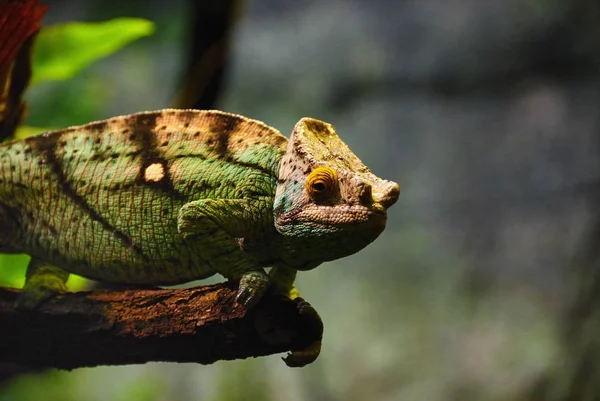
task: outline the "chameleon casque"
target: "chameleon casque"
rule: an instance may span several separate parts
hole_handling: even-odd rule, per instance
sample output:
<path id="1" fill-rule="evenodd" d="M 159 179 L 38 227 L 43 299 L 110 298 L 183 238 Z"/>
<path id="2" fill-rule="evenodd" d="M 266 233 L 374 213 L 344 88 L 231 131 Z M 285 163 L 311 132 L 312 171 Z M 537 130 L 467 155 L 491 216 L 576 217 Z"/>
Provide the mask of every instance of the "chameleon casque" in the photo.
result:
<path id="1" fill-rule="evenodd" d="M 255 120 L 219 111 L 179 110 L 167 109 L 123 116 L 0 144 L 0 252 L 31 254 L 25 286 L 19 300 L 22 305 L 33 307 L 57 291 L 64 291 L 69 272 L 107 282 L 137 285 L 172 285 L 204 278 L 217 273 L 240 282 L 236 300 L 247 308 L 253 307 L 270 285 L 292 297 L 296 294 L 293 284 L 297 270 L 310 270 L 323 262 L 353 254 L 374 240 L 385 229 L 387 208 L 396 202 L 399 195 L 399 184 L 377 178 L 339 138 L 331 125 L 311 118 L 303 118 L 296 124 L 289 141 L 277 130 Z"/>

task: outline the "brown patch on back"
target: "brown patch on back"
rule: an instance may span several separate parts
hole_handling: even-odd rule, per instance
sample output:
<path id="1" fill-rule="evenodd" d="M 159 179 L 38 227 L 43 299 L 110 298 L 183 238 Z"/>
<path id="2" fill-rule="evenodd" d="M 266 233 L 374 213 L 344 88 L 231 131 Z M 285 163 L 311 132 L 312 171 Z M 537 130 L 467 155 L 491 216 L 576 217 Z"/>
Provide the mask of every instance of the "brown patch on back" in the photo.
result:
<path id="1" fill-rule="evenodd" d="M 86 131 L 93 134 L 98 134 L 104 132 L 108 129 L 109 123 L 105 120 L 103 121 L 99 121 L 91 123 L 86 125 Z M 67 129 L 70 131 L 79 131 L 81 130 L 71 129 Z"/>
<path id="2" fill-rule="evenodd" d="M 169 131 L 182 133 L 184 138 L 206 144 L 216 154 L 224 158 L 231 156 L 240 150 L 256 144 L 262 144 L 284 149 L 287 142 L 286 138 L 276 129 L 267 125 L 262 122 L 239 115 L 215 110 L 186 110 L 166 109 L 161 112 L 162 114 L 156 124 L 169 126 Z M 160 132 L 158 141 L 162 143 L 164 139 L 164 133 Z"/>
<path id="3" fill-rule="evenodd" d="M 115 127 L 120 125 L 122 133 L 128 133 L 132 145 L 136 150 L 136 154 L 139 154 L 139 170 L 137 178 L 138 184 L 147 185 L 155 189 L 163 192 L 176 199 L 185 199 L 184 195 L 177 191 L 174 186 L 170 174 L 169 163 L 159 147 L 160 130 L 168 130 L 169 126 L 164 120 L 164 113 L 160 111 L 155 112 L 141 113 L 122 117 L 120 121 L 113 119 Z"/>
<path id="4" fill-rule="evenodd" d="M 127 118 L 130 127 L 138 129 L 142 128 L 142 127 L 151 131 L 154 130 L 157 125 L 157 122 L 160 116 L 160 113 L 141 113 L 139 114 L 134 114 Z"/>
<path id="5" fill-rule="evenodd" d="M 238 116 L 230 115 L 215 115 L 215 118 L 211 119 L 211 125 L 210 130 L 215 137 L 215 141 L 214 150 L 220 155 L 227 153 L 229 149 L 229 138 L 235 133 L 239 126 L 243 121 Z"/>
<path id="6" fill-rule="evenodd" d="M 224 131 L 214 131 L 213 134 L 214 138 L 213 145 L 213 150 L 219 155 L 223 155 L 228 152 L 229 144 L 229 139 L 233 131 L 222 130 Z"/>

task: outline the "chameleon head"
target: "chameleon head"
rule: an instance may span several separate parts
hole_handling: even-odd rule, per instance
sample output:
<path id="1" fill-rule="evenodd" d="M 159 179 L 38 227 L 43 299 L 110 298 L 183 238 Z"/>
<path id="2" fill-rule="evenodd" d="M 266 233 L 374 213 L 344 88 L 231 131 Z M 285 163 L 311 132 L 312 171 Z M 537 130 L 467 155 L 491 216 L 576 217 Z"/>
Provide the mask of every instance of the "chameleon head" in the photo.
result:
<path id="1" fill-rule="evenodd" d="M 337 259 L 357 252 L 376 239 L 385 227 L 388 208 L 397 201 L 400 189 L 397 183 L 381 179 L 373 174 L 337 135 L 332 125 L 315 119 L 303 118 L 295 126 L 279 169 L 279 179 L 274 202 L 274 216 L 276 229 L 283 236 L 282 263 L 300 270 L 309 270 L 324 261 Z"/>

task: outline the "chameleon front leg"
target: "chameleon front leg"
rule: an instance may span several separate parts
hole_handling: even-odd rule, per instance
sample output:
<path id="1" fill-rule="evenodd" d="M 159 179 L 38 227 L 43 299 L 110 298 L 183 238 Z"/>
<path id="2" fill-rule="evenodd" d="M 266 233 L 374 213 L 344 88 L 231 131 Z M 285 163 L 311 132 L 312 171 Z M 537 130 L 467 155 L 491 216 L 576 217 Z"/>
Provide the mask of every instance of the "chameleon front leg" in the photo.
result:
<path id="1" fill-rule="evenodd" d="M 67 291 L 66 282 L 69 276 L 69 273 L 58 267 L 36 258 L 32 257 L 27 269 L 25 284 L 16 302 L 16 306 L 21 309 L 32 310 L 41 304 L 41 303 L 55 294 Z"/>
<path id="2" fill-rule="evenodd" d="M 269 273 L 269 279 L 276 291 L 283 294 L 287 296 L 293 300 L 301 296 L 300 295 L 297 289 L 293 284 L 298 270 L 283 266 L 274 266 Z"/>
<path id="3" fill-rule="evenodd" d="M 228 279 L 239 280 L 239 287 L 236 300 L 246 308 L 250 308 L 256 304 L 264 294 L 269 286 L 269 278 L 262 267 L 245 252 L 241 248 L 236 238 L 244 237 L 255 228 L 261 224 L 260 210 L 264 209 L 263 200 L 202 199 L 188 203 L 179 210 L 178 219 L 178 232 L 187 241 L 198 250 L 201 257 L 219 273 Z"/>

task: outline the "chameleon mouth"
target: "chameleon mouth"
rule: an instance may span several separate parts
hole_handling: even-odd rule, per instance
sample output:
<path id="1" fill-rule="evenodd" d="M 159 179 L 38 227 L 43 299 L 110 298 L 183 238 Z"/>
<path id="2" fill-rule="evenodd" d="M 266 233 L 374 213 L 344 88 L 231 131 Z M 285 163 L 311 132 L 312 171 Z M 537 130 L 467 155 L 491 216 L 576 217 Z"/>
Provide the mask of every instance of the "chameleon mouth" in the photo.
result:
<path id="1" fill-rule="evenodd" d="M 367 227 L 374 232 L 378 232 L 380 233 L 385 229 L 387 221 L 387 214 L 385 210 L 379 210 L 375 209 L 370 211 L 368 220 L 362 223 Z"/>
<path id="2" fill-rule="evenodd" d="M 307 229 L 312 229 L 323 234 L 327 232 L 332 234 L 337 233 L 368 232 L 374 234 L 378 234 L 383 231 L 386 225 L 387 217 L 387 211 L 383 208 L 366 207 L 358 204 L 352 205 L 344 204 L 346 205 L 328 206 L 324 206 L 318 205 L 311 208 L 298 208 L 287 213 L 277 216 L 276 221 L 276 225 L 279 232 L 294 232 L 297 230 L 304 231 Z"/>
<path id="3" fill-rule="evenodd" d="M 313 222 L 317 225 L 344 230 L 353 227 L 357 229 L 362 226 L 385 227 L 385 223 L 387 219 L 387 214 L 385 209 L 366 208 L 359 205 L 347 205 L 327 208 L 317 208 L 310 211 L 306 211 L 306 216 L 302 213 L 298 214 L 299 219 L 309 222 Z"/>
<path id="4" fill-rule="evenodd" d="M 399 197 L 400 192 L 400 188 L 398 184 L 390 181 L 386 181 L 386 186 L 383 191 L 374 193 L 374 198 L 375 202 L 386 210 L 394 204 L 395 204 Z"/>

